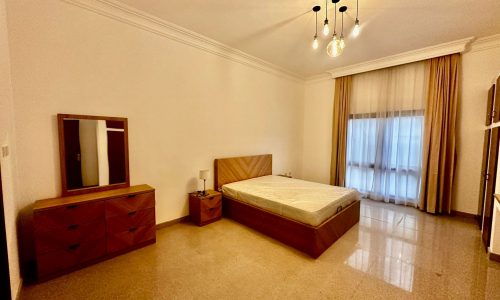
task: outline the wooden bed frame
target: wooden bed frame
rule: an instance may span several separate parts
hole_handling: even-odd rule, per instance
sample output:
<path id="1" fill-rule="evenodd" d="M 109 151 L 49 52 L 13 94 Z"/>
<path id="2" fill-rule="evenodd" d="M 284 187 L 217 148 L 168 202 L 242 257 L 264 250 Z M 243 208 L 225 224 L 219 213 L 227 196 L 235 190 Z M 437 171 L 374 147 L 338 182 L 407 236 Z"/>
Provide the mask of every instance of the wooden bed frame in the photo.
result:
<path id="1" fill-rule="evenodd" d="M 266 211 L 260 208 L 223 195 L 223 215 L 278 240 L 307 254 L 314 258 L 318 257 L 331 245 L 359 221 L 360 213 L 360 201 L 357 200 L 318 226 L 307 225 L 277 214 Z M 218 159 L 214 160 L 214 180 L 215 189 L 220 191 L 222 185 L 229 183 L 272 174 L 272 155 L 252 156 Z"/>

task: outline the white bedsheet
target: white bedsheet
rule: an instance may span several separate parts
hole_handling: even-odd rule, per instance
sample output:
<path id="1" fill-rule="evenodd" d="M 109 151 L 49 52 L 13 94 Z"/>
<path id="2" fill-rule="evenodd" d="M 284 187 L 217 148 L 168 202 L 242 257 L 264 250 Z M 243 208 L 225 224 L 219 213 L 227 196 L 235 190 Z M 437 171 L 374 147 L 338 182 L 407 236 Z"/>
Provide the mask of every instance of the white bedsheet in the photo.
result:
<path id="1" fill-rule="evenodd" d="M 290 178 L 269 175 L 223 185 L 222 192 L 226 195 L 237 200 L 253 205 L 266 210 L 309 225 L 315 226 L 319 225 L 345 207 L 361 197 L 356 190 L 317 183 Z"/>

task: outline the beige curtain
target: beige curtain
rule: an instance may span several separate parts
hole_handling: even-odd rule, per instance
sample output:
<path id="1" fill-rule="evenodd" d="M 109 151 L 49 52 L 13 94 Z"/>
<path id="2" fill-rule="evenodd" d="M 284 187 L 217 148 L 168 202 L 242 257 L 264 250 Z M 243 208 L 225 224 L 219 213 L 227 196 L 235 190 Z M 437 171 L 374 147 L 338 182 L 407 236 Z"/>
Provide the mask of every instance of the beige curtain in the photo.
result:
<path id="1" fill-rule="evenodd" d="M 455 134 L 456 128 L 456 118 L 458 101 L 460 61 L 460 54 L 454 54 L 429 60 L 427 102 L 425 114 L 425 119 L 422 161 L 422 176 L 419 209 L 431 213 L 451 213 L 452 190 L 455 170 L 456 142 Z"/>
<path id="2" fill-rule="evenodd" d="M 374 200 L 418 207 L 420 191 L 424 118 L 426 102 L 426 62 L 422 61 L 353 75 L 352 84 L 352 90 L 349 107 L 350 111 L 347 142 L 346 167 L 346 186 L 357 189 L 363 196 Z"/>
<path id="3" fill-rule="evenodd" d="M 332 147 L 330 184 L 337 186 L 345 186 L 346 163 L 347 133 L 349 114 L 349 104 L 351 95 L 352 83 L 352 76 L 346 76 L 335 79 L 335 89 L 333 113 Z"/>

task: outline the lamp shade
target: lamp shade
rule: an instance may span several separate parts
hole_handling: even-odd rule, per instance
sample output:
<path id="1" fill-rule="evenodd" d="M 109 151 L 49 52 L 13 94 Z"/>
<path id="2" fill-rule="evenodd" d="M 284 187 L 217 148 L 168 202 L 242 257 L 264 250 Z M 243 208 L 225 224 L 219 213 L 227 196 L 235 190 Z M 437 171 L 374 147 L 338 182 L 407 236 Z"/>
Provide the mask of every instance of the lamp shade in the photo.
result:
<path id="1" fill-rule="evenodd" d="M 199 179 L 203 180 L 207 180 L 209 177 L 209 170 L 200 170 L 199 175 Z"/>

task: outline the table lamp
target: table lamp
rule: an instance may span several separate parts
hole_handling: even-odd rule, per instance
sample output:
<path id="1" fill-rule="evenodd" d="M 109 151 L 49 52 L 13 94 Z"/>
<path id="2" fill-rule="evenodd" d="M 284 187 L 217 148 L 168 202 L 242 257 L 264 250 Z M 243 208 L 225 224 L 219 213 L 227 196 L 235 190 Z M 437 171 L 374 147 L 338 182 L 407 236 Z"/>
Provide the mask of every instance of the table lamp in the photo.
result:
<path id="1" fill-rule="evenodd" d="M 204 182 L 204 187 L 202 195 L 206 196 L 204 195 L 208 194 L 206 192 L 205 186 L 207 178 L 208 180 L 209 174 L 209 170 L 200 170 L 199 175 L 199 179 L 203 180 Z"/>

